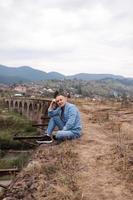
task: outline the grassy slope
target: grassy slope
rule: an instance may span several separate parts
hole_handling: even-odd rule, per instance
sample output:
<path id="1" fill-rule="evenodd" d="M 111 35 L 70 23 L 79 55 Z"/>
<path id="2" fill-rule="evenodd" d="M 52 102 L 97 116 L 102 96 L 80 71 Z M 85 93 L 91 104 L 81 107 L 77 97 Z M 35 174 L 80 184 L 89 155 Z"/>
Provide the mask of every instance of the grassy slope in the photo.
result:
<path id="1" fill-rule="evenodd" d="M 20 116 L 18 113 L 14 113 L 3 110 L 4 111 L 0 110 L 0 149 L 22 149 L 22 146 L 25 146 L 21 143 L 23 142 L 15 141 L 14 142 L 13 137 L 16 133 L 20 133 L 24 135 L 34 135 L 36 133 L 36 129 L 32 127 L 32 125 L 30 121 L 24 117 Z"/>

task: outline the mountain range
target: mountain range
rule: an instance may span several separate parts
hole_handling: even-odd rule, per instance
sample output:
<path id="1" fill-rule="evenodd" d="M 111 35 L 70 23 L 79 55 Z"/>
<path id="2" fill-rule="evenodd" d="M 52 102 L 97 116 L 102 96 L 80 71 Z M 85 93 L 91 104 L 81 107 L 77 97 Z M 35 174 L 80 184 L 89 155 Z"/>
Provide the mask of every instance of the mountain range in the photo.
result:
<path id="1" fill-rule="evenodd" d="M 51 72 L 47 73 L 43 71 L 35 69 L 32 69 L 34 68 L 28 66 L 14 67 L 10 67 L 2 65 L 0 65 L 0 83 L 9 84 L 20 82 L 29 82 L 33 81 L 50 80 L 62 80 L 67 79 L 74 80 L 72 79 L 80 80 L 84 80 L 86 81 L 95 80 L 112 79 L 117 80 L 115 79 L 121 80 L 121 81 L 126 79 L 127 84 L 128 83 L 132 82 L 133 84 L 133 79 L 129 79 L 122 76 L 115 75 L 111 74 L 97 74 L 81 73 L 69 76 L 66 76 L 60 73 L 56 72 Z"/>

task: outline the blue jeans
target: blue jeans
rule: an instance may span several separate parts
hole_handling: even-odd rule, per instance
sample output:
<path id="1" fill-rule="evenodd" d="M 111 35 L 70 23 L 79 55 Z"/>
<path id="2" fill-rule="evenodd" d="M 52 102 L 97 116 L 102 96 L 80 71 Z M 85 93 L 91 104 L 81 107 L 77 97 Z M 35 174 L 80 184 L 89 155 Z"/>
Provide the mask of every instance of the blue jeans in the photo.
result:
<path id="1" fill-rule="evenodd" d="M 47 133 L 49 136 L 52 136 L 52 133 L 55 127 L 58 127 L 59 129 L 59 131 L 57 131 L 56 138 L 58 140 L 63 140 L 61 141 L 68 139 L 68 140 L 75 139 L 80 137 L 80 134 L 76 134 L 69 130 L 70 131 L 66 131 L 62 130 L 65 124 L 61 119 L 59 116 L 55 116 L 51 118 L 48 124 Z"/>

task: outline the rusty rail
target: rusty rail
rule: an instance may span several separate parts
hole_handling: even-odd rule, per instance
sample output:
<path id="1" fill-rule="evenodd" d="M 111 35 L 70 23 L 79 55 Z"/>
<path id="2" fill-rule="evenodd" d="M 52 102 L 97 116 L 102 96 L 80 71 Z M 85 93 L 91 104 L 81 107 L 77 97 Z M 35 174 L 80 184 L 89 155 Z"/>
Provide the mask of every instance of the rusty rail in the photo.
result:
<path id="1" fill-rule="evenodd" d="M 20 171 L 20 169 L 16 168 L 13 168 L 9 169 L 0 169 L 0 175 L 2 176 L 6 175 L 10 175 L 16 173 Z"/>
<path id="2" fill-rule="evenodd" d="M 16 140 L 24 140 L 27 139 L 25 140 L 36 139 L 40 139 L 44 137 L 42 136 L 14 136 L 13 139 Z"/>
<path id="3" fill-rule="evenodd" d="M 48 126 L 48 123 L 43 123 L 45 124 L 34 124 L 31 126 L 35 127 L 39 127 L 42 126 L 40 127 L 44 126 Z"/>
<path id="4" fill-rule="evenodd" d="M 11 149 L 7 152 L 10 153 L 30 153 L 34 150 L 15 150 Z"/>
<path id="5" fill-rule="evenodd" d="M 51 118 L 47 116 L 41 116 L 41 119 L 43 119 L 46 120 L 44 119 L 48 120 Z"/>
<path id="6" fill-rule="evenodd" d="M 2 184 L 0 184 L 0 188 L 1 187 L 5 189 L 9 188 L 8 187 L 8 185 L 6 186 Z"/>

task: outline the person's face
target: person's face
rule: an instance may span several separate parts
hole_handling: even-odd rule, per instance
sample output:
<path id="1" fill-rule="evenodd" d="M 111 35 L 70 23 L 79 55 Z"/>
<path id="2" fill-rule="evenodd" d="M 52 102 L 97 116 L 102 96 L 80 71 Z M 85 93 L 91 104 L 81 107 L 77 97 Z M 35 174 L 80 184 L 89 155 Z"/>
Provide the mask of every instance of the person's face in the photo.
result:
<path id="1" fill-rule="evenodd" d="M 56 99 L 56 103 L 57 103 L 59 107 L 63 107 L 65 104 L 67 100 L 64 96 L 60 95 L 61 96 L 57 96 Z"/>

